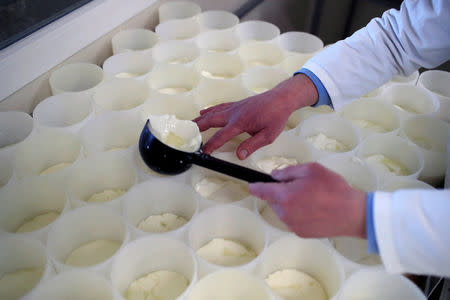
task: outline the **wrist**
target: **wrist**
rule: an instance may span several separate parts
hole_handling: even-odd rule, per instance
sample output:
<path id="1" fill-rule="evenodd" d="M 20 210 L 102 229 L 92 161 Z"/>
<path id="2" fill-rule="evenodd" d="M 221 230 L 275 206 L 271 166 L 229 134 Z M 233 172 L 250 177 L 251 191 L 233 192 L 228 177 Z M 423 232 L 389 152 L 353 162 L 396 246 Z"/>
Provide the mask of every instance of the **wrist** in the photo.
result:
<path id="1" fill-rule="evenodd" d="M 366 230 L 366 213 L 367 197 L 365 192 L 355 189 L 352 191 L 353 195 L 351 197 L 351 204 L 350 208 L 351 224 L 349 231 L 349 235 L 352 236 L 362 238 L 366 238 L 367 235 Z"/>
<path id="2" fill-rule="evenodd" d="M 303 107 L 308 106 L 314 105 L 318 100 L 318 93 L 316 88 L 314 84 L 311 79 L 307 76 L 303 74 L 297 74 L 276 86 L 273 90 L 278 93 L 283 100 L 284 101 L 288 102 L 293 112 L 294 111 Z"/>

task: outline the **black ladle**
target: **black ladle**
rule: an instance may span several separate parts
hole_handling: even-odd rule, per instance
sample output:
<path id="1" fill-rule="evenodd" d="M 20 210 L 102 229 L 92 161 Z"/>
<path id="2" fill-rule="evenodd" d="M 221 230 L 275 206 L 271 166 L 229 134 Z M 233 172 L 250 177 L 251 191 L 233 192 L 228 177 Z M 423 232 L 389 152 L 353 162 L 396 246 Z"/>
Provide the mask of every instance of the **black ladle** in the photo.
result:
<path id="1" fill-rule="evenodd" d="M 179 174 L 189 169 L 193 164 L 201 166 L 220 173 L 246 181 L 251 183 L 256 182 L 278 182 L 270 176 L 270 175 L 215 158 L 202 152 L 200 148 L 194 152 L 186 152 L 175 149 L 161 142 L 151 131 L 148 119 L 141 133 L 139 143 L 139 150 L 143 160 L 149 168 L 158 173 L 169 175 L 174 175 Z"/>

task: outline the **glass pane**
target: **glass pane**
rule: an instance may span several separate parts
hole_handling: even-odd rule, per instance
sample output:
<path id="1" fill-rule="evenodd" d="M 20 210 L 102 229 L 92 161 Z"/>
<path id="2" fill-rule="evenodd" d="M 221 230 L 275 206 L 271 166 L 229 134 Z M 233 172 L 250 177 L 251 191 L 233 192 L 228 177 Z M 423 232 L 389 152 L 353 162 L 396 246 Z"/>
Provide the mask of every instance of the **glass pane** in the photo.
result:
<path id="1" fill-rule="evenodd" d="M 0 0 L 0 50 L 12 44 L 55 20 L 69 13 L 92 0 Z"/>

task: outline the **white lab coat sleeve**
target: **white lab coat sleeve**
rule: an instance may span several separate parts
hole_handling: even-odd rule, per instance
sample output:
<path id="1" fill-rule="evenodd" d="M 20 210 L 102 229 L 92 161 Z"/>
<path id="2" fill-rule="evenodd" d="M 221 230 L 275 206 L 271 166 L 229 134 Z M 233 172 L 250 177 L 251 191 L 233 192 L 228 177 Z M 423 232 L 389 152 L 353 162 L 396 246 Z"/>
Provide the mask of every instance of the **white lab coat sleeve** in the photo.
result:
<path id="1" fill-rule="evenodd" d="M 362 96 L 387 82 L 395 75 L 409 75 L 420 67 L 433 68 L 444 62 L 450 58 L 450 0 L 405 0 L 402 4 L 400 10 L 391 9 L 385 12 L 382 17 L 372 19 L 367 26 L 359 30 L 345 40 L 340 41 L 321 52 L 308 61 L 303 67 L 313 72 L 320 79 L 327 90 L 334 106 L 337 110 L 347 103 Z"/>
<path id="2" fill-rule="evenodd" d="M 387 271 L 394 273 L 430 274 L 450 277 L 450 189 L 442 190 L 401 190 L 393 193 L 375 192 L 373 215 L 376 239 L 380 255 Z"/>

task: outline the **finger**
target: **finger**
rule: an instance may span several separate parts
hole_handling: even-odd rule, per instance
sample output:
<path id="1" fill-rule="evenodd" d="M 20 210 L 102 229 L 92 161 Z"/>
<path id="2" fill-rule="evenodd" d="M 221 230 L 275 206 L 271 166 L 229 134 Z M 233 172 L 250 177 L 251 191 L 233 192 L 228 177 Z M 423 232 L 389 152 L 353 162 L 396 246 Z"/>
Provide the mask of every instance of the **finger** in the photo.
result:
<path id="1" fill-rule="evenodd" d="M 234 137 L 242 133 L 242 130 L 235 126 L 231 125 L 228 125 L 223 128 L 214 134 L 203 147 L 203 152 L 207 154 L 211 153 L 215 150 L 219 148 Z"/>
<path id="2" fill-rule="evenodd" d="M 209 112 L 216 111 L 221 111 L 226 109 L 230 107 L 233 103 L 231 102 L 226 102 L 228 103 L 223 103 L 201 110 L 200 113 L 201 116 Z"/>
<path id="3" fill-rule="evenodd" d="M 224 112 L 213 112 L 209 114 L 202 118 L 198 118 L 194 120 L 199 128 L 200 131 L 204 131 L 214 127 L 223 127 L 227 125 L 228 119 L 228 115 Z"/>
<path id="4" fill-rule="evenodd" d="M 271 174 L 272 177 L 280 181 L 290 181 L 310 176 L 314 172 L 317 167 L 317 163 L 309 163 L 305 164 L 299 164 L 301 165 L 290 166 L 280 170 L 274 170 Z"/>
<path id="5" fill-rule="evenodd" d="M 246 158 L 250 155 L 255 151 L 262 147 L 271 143 L 275 140 L 276 136 L 275 134 L 271 133 L 266 129 L 263 129 L 253 136 L 241 143 L 237 149 L 236 156 L 237 154 L 238 158 L 242 160 Z"/>
<path id="6" fill-rule="evenodd" d="M 253 184 L 249 184 L 249 190 L 252 195 L 264 200 L 271 204 L 273 203 L 277 203 L 282 202 L 283 196 L 285 194 L 285 190 L 286 188 L 283 184 L 279 183 L 251 183 Z"/>
<path id="7" fill-rule="evenodd" d="M 271 175 L 274 178 L 281 181 L 289 181 L 303 178 L 308 177 L 319 174 L 323 172 L 328 170 L 320 164 L 316 162 L 311 163 L 299 164 L 300 165 L 290 166 L 284 169 L 278 170 L 273 171 Z"/>

